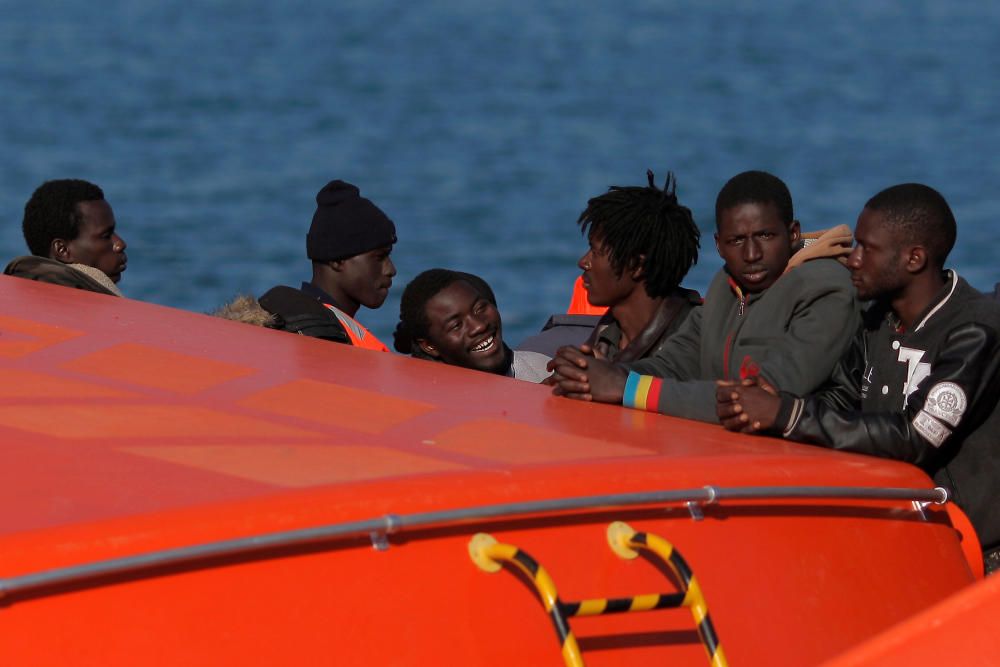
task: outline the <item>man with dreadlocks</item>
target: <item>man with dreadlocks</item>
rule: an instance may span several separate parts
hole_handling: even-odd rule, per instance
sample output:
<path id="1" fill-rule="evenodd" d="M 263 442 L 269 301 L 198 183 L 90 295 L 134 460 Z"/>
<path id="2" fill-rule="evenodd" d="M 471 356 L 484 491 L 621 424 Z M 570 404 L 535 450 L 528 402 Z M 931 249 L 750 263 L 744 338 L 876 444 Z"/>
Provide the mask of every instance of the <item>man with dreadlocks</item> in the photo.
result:
<path id="1" fill-rule="evenodd" d="M 791 197 L 785 184 L 772 174 L 753 170 L 733 177 L 721 190 L 716 200 L 716 245 L 725 265 L 711 283 L 703 308 L 694 309 L 678 330 L 652 357 L 629 363 L 611 363 L 595 356 L 593 346 L 562 347 L 549 365 L 556 395 L 611 403 L 716 423 L 716 381 L 760 376 L 766 382 L 787 391 L 812 391 L 827 382 L 839 357 L 847 347 L 858 324 L 858 312 L 848 271 L 833 257 L 843 253 L 841 245 L 830 245 L 828 253 L 811 251 L 811 259 L 789 269 L 794 250 L 800 246 L 799 222 L 794 219 Z"/>
<path id="2" fill-rule="evenodd" d="M 689 209 L 679 204 L 675 193 L 676 181 L 670 172 L 662 190 L 655 186 L 653 173 L 647 170 L 648 186 L 612 186 L 608 192 L 591 199 L 577 221 L 582 233 L 587 234 L 590 248 L 578 261 L 587 302 L 605 315 L 596 317 L 576 314 L 553 317 L 544 332 L 521 343 L 517 349 L 540 352 L 550 357 L 561 344 L 586 342 L 602 358 L 620 362 L 633 361 L 653 355 L 676 330 L 692 310 L 702 304 L 698 292 L 680 287 L 680 282 L 697 259 L 700 233 Z"/>
<path id="3" fill-rule="evenodd" d="M 663 191 L 655 187 L 653 172 L 647 171 L 648 187 L 612 187 L 606 194 L 590 199 L 578 222 L 583 233 L 588 233 L 589 249 L 578 262 L 589 303 L 609 308 L 587 341 L 597 354 L 610 361 L 627 362 L 655 355 L 693 309 L 701 305 L 701 297 L 697 292 L 681 288 L 680 282 L 697 259 L 700 232 L 688 208 L 679 204 L 675 192 L 676 180 L 668 173 Z"/>

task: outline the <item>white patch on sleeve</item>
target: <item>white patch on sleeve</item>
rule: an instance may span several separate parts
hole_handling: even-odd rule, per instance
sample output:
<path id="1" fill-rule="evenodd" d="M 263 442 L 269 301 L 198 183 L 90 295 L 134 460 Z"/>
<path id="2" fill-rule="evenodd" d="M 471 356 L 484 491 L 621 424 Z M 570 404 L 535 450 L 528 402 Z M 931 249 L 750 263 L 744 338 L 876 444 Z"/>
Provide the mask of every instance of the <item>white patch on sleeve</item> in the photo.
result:
<path id="1" fill-rule="evenodd" d="M 921 410 L 912 421 L 915 430 L 926 439 L 929 443 L 935 447 L 940 447 L 947 437 L 951 434 L 951 430 L 936 419 L 923 410 Z"/>
<path id="2" fill-rule="evenodd" d="M 967 407 L 967 401 L 966 396 L 962 388 L 953 382 L 939 382 L 929 392 L 923 408 L 925 412 L 944 421 L 953 427 L 957 427 Z"/>

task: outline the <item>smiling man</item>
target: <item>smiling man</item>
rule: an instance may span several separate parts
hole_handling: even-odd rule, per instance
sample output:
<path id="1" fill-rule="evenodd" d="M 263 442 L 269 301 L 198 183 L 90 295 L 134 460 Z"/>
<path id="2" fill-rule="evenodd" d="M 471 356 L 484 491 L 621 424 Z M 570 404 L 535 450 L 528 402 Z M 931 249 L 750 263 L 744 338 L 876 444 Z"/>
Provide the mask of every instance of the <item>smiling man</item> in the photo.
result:
<path id="1" fill-rule="evenodd" d="M 25 239 L 32 256 L 15 258 L 5 269 L 5 274 L 119 296 L 121 292 L 116 286 L 127 266 L 126 243 L 117 233 L 114 214 L 101 189 L 92 183 L 76 179 L 60 179 L 46 182 L 36 189 L 26 204 L 22 226 Z"/>
<path id="2" fill-rule="evenodd" d="M 482 278 L 467 273 L 438 268 L 425 271 L 414 278 L 405 288 L 400 303 L 400 320 L 394 335 L 394 346 L 397 351 L 419 358 L 538 383 L 547 376 L 545 365 L 549 358 L 539 353 L 523 351 L 513 351 L 504 343 L 502 322 L 493 291 Z"/>
<path id="3" fill-rule="evenodd" d="M 966 511 L 982 542 L 987 570 L 1000 570 L 1000 508 L 996 491 L 1000 475 L 997 438 L 1000 433 L 1000 306 L 943 266 L 956 238 L 956 222 L 944 198 L 930 187 L 913 183 L 889 187 L 868 201 L 858 219 L 855 234 L 856 244 L 847 262 L 860 299 L 872 301 L 864 315 L 862 328 L 840 363 L 836 385 L 811 395 L 782 392 L 777 396 L 751 382 L 746 386 L 719 386 L 717 412 L 726 429 L 769 433 L 826 447 L 903 460 L 923 467 L 938 483 L 949 489 L 955 502 Z"/>
<path id="4" fill-rule="evenodd" d="M 626 364 L 614 364 L 594 357 L 590 346 L 561 348 L 549 366 L 554 372 L 554 394 L 603 402 L 706 421 L 717 422 L 715 380 L 759 376 L 779 387 L 807 387 L 810 392 L 827 381 L 839 355 L 848 347 L 859 317 L 848 273 L 834 258 L 818 257 L 788 270 L 789 261 L 800 240 L 799 223 L 794 219 L 791 195 L 782 180 L 762 171 L 748 171 L 735 176 L 721 189 L 716 202 L 716 247 L 725 265 L 712 281 L 703 307 L 694 310 L 654 356 Z"/>
<path id="5" fill-rule="evenodd" d="M 368 199 L 361 196 L 357 186 L 335 179 L 322 188 L 316 196 L 317 206 L 306 240 L 307 256 L 312 262 L 312 280 L 301 284 L 301 293 L 287 286 L 277 286 L 260 297 L 260 305 L 286 323 L 285 330 L 298 332 L 292 322 L 304 319 L 312 321 L 311 309 L 301 307 L 300 302 L 303 294 L 323 304 L 343 329 L 345 335 L 343 339 L 326 335 L 321 337 L 338 342 L 344 340 L 357 347 L 385 352 L 389 349 L 354 318 L 362 306 L 372 309 L 380 308 L 387 297 L 396 269 L 390 256 L 397 239 L 395 225 L 384 212 Z"/>

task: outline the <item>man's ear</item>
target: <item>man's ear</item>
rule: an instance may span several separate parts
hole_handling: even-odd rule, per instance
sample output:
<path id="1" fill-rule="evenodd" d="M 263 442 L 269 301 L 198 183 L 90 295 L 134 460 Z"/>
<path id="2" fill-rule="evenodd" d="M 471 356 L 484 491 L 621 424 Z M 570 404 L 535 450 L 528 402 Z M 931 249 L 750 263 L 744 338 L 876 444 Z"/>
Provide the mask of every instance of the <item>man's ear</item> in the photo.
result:
<path id="1" fill-rule="evenodd" d="M 928 261 L 928 252 L 923 246 L 917 245 L 909 248 L 905 254 L 905 267 L 908 272 L 913 273 L 919 273 L 927 267 Z"/>
<path id="2" fill-rule="evenodd" d="M 718 232 L 715 232 L 714 235 L 715 245 L 718 253 L 720 257 L 724 259 L 723 255 L 721 251 Z"/>
<path id="3" fill-rule="evenodd" d="M 335 272 L 341 272 L 343 268 L 343 260 L 334 260 L 327 263 Z"/>
<path id="4" fill-rule="evenodd" d="M 635 265 L 630 274 L 631 278 L 634 282 L 641 282 L 644 277 L 644 266 L 646 259 L 646 255 L 641 253 L 635 263 Z"/>
<path id="5" fill-rule="evenodd" d="M 73 263 L 72 254 L 68 242 L 64 239 L 56 238 L 51 241 L 49 251 L 49 258 L 68 264 Z"/>
<path id="6" fill-rule="evenodd" d="M 789 234 L 790 244 L 793 248 L 797 246 L 801 239 L 801 227 L 798 220 L 793 220 L 789 227 Z"/>
<path id="7" fill-rule="evenodd" d="M 431 357 L 435 359 L 439 359 L 441 355 L 439 351 L 431 344 L 425 339 L 417 339 L 416 341 L 419 346 L 424 353 Z"/>

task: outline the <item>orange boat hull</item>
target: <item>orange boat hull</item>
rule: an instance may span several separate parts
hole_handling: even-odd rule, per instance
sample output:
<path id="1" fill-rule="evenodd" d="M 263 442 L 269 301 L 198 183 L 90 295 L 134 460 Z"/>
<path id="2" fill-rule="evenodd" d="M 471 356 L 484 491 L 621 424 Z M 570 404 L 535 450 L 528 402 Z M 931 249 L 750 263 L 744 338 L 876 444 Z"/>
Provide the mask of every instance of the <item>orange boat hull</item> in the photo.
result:
<path id="1" fill-rule="evenodd" d="M 676 592 L 677 584 L 657 559 L 622 560 L 608 547 L 607 524 L 617 520 L 670 540 L 699 579 L 725 654 L 732 664 L 808 665 L 832 658 L 966 586 L 975 578 L 962 549 L 975 553 L 974 537 L 957 531 L 943 505 L 917 510 L 909 500 L 796 498 L 722 499 L 689 507 L 682 501 L 512 512 L 493 518 L 450 519 L 407 528 L 406 520 L 424 513 L 537 501 L 676 489 L 814 486 L 930 490 L 927 475 L 905 464 L 727 433 L 719 427 L 553 397 L 542 387 L 424 362 L 378 354 L 145 304 L 6 278 L 0 284 L 0 430 L 8 481 L 0 490 L 0 592 L 0 664 L 230 664 L 561 664 L 554 628 L 530 582 L 508 568 L 491 575 L 478 568 L 467 551 L 471 536 L 484 531 L 531 554 L 551 575 L 563 600 Z M 639 658 L 695 666 L 708 663 L 687 609 L 571 619 L 587 665 L 615 665 Z M 375 519 L 398 515 L 400 529 L 329 537 L 30 587 L 32 575 L 195 545 Z"/>

